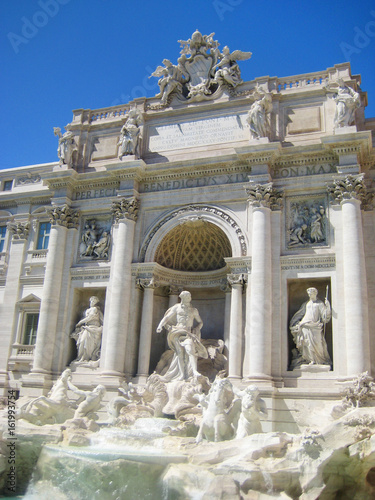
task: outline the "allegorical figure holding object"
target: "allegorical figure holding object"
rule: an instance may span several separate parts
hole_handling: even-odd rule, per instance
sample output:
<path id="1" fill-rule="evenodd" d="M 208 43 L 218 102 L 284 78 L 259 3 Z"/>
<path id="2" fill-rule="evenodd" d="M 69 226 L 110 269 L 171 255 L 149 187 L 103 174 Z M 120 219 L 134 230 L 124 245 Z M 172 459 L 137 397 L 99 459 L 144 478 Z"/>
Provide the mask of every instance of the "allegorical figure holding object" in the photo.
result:
<path id="1" fill-rule="evenodd" d="M 77 324 L 75 330 L 70 336 L 76 340 L 78 353 L 77 358 L 74 362 L 97 361 L 100 356 L 101 341 L 103 325 L 103 314 L 98 305 L 99 301 L 98 297 L 92 296 L 90 299 L 90 307 L 85 311 L 84 316 Z"/>
<path id="2" fill-rule="evenodd" d="M 181 302 L 168 309 L 156 330 L 159 334 L 164 326 L 168 331 L 168 345 L 175 352 L 170 366 L 163 378 L 164 381 L 180 380 L 186 380 L 191 377 L 200 375 L 197 369 L 197 363 L 198 357 L 204 358 L 208 357 L 207 351 L 200 341 L 201 337 L 201 330 L 203 323 L 197 310 L 191 304 L 191 294 L 187 291 L 183 291 L 180 295 Z M 197 321 L 197 326 L 193 328 L 194 322 Z"/>
<path id="3" fill-rule="evenodd" d="M 330 321 L 331 317 L 331 308 L 327 296 L 324 302 L 317 298 L 318 292 L 316 288 L 308 288 L 307 293 L 310 299 L 302 305 L 299 310 L 295 313 L 290 322 L 290 330 L 297 348 L 302 359 L 302 364 L 312 364 L 331 365 L 332 363 L 327 348 L 325 337 L 324 325 Z"/>

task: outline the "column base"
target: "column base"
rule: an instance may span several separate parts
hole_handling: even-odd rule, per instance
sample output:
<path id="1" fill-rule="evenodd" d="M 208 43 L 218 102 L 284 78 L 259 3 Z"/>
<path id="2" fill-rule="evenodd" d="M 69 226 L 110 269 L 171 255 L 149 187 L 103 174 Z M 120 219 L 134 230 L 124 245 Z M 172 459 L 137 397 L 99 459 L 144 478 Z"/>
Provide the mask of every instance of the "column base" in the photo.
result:
<path id="1" fill-rule="evenodd" d="M 132 383 L 134 384 L 145 385 L 149 376 L 149 375 L 142 374 L 138 374 L 132 379 Z"/>
<path id="2" fill-rule="evenodd" d="M 126 380 L 125 375 L 117 372 L 102 372 L 98 378 L 97 379 L 100 384 L 104 385 L 107 390 L 111 391 L 116 390 L 126 382 Z"/>
<path id="3" fill-rule="evenodd" d="M 242 379 L 242 383 L 244 383 L 247 385 L 252 384 L 256 385 L 260 388 L 271 388 L 275 387 L 274 381 L 272 377 L 268 375 L 260 373 L 257 374 L 252 374 L 247 376 Z"/>

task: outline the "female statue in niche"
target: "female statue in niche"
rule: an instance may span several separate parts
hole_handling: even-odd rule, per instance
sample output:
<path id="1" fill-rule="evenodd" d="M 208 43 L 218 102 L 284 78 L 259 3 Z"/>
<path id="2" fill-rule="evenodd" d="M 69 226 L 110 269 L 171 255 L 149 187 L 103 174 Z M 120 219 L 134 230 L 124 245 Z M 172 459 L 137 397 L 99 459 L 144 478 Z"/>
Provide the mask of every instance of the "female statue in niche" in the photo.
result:
<path id="1" fill-rule="evenodd" d="M 309 300 L 302 305 L 299 310 L 295 313 L 290 322 L 290 330 L 299 353 L 301 363 L 297 363 L 293 360 L 294 367 L 300 364 L 312 364 L 331 365 L 332 363 L 328 352 L 325 338 L 323 325 L 329 322 L 331 318 L 331 308 L 327 297 L 324 302 L 317 298 L 318 293 L 317 289 L 312 287 L 307 289 Z"/>
<path id="2" fill-rule="evenodd" d="M 90 299 L 90 307 L 85 311 L 84 316 L 77 324 L 75 330 L 70 336 L 76 340 L 78 354 L 75 362 L 79 363 L 80 362 L 97 361 L 100 356 L 101 341 L 103 325 L 103 313 L 98 305 L 99 301 L 99 297 L 93 296 Z"/>

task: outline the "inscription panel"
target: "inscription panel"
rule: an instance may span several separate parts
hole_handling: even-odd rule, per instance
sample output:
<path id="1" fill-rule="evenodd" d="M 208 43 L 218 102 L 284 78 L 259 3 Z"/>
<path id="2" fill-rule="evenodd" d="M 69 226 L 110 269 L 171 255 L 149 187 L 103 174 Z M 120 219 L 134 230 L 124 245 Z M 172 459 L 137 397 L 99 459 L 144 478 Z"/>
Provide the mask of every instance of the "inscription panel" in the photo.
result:
<path id="1" fill-rule="evenodd" d="M 175 124 L 159 125 L 149 127 L 149 141 L 148 148 L 149 152 L 156 152 L 173 150 L 239 141 L 249 140 L 249 129 L 246 123 L 246 113 L 226 116 L 197 120 Z"/>

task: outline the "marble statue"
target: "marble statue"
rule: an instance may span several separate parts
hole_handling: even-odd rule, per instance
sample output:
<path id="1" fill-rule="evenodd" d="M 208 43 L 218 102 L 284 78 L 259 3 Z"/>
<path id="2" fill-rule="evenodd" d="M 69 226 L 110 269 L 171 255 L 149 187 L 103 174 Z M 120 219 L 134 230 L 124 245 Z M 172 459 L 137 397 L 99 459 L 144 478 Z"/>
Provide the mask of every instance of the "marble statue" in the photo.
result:
<path id="1" fill-rule="evenodd" d="M 172 64 L 170 60 L 164 58 L 163 63 L 164 67 L 159 65 L 154 72 L 149 76 L 160 77 L 158 84 L 160 88 L 160 93 L 155 96 L 161 98 L 161 104 L 166 105 L 172 93 L 181 92 L 182 90 L 183 72 L 180 64 L 177 66 Z"/>
<path id="2" fill-rule="evenodd" d="M 183 291 L 180 295 L 181 302 L 168 309 L 157 327 L 157 332 L 160 333 L 164 326 L 168 332 L 168 345 L 174 352 L 172 362 L 168 370 L 163 377 L 163 381 L 182 380 L 187 380 L 193 376 L 201 376 L 197 369 L 197 363 L 198 357 L 207 358 L 208 354 L 206 349 L 201 342 L 201 330 L 203 323 L 199 315 L 198 310 L 191 306 L 191 294 L 187 291 Z M 198 324 L 193 329 L 194 321 Z"/>
<path id="3" fill-rule="evenodd" d="M 100 356 L 101 341 L 103 325 L 103 313 L 98 305 L 99 301 L 99 297 L 93 296 L 89 300 L 90 307 L 85 310 L 84 316 L 76 325 L 75 331 L 70 336 L 76 340 L 78 354 L 75 363 L 89 362 L 98 360 Z"/>
<path id="4" fill-rule="evenodd" d="M 251 135 L 253 139 L 257 139 L 265 137 L 269 137 L 270 129 L 270 122 L 269 117 L 273 107 L 272 104 L 272 97 L 270 93 L 266 93 L 262 91 L 257 87 L 256 91 L 254 93 L 255 100 L 251 106 L 247 116 L 246 120 L 249 125 Z"/>
<path id="5" fill-rule="evenodd" d="M 141 130 L 140 128 L 143 123 L 143 118 L 142 114 L 139 110 L 134 108 L 129 111 L 125 117 L 125 122 L 121 130 L 121 135 L 118 143 L 119 149 L 119 159 L 126 155 L 135 155 L 139 156 L 139 150 L 141 135 Z"/>
<path id="6" fill-rule="evenodd" d="M 299 353 L 305 363 L 312 364 L 331 365 L 332 363 L 327 348 L 325 337 L 325 328 L 322 327 L 331 320 L 331 306 L 326 296 L 324 303 L 317 298 L 318 293 L 317 289 L 312 287 L 307 289 L 309 300 L 303 304 L 299 310 L 295 313 L 290 322 L 290 330 Z"/>
<path id="7" fill-rule="evenodd" d="M 345 84 L 342 78 L 339 78 L 337 82 L 329 85 L 325 88 L 330 91 L 334 91 L 336 94 L 334 98 L 336 105 L 334 120 L 334 128 L 340 128 L 352 125 L 354 118 L 354 113 L 356 108 L 360 107 L 361 104 L 360 99 L 360 95 L 351 88 Z"/>
<path id="8" fill-rule="evenodd" d="M 220 84 L 225 84 L 230 86 L 235 87 L 242 83 L 241 74 L 240 69 L 236 61 L 239 60 L 246 60 L 250 58 L 252 54 L 251 52 L 243 52 L 239 50 L 235 50 L 231 54 L 228 46 L 225 46 L 221 55 L 219 55 L 219 62 L 213 67 L 213 71 L 215 71 L 214 82 Z"/>
<path id="9" fill-rule="evenodd" d="M 68 395 L 68 390 L 74 390 L 78 389 L 71 383 L 72 374 L 69 368 L 63 371 L 63 372 L 50 391 L 47 396 L 40 396 L 32 400 L 21 406 L 18 416 L 19 419 L 24 419 L 36 425 L 43 425 L 53 423 L 62 423 L 73 416 L 74 412 L 74 402 L 69 400 Z"/>
<path id="10" fill-rule="evenodd" d="M 100 409 L 102 400 L 105 394 L 106 390 L 103 385 L 98 385 L 95 389 L 91 391 L 87 391 L 81 390 L 76 388 L 72 389 L 78 395 L 85 398 L 84 400 L 80 402 L 74 414 L 74 419 L 83 418 L 85 417 L 93 419 L 97 419 L 95 412 Z"/>
<path id="11" fill-rule="evenodd" d="M 241 411 L 238 422 L 236 434 L 236 438 L 240 439 L 255 433 L 262 433 L 262 428 L 260 418 L 261 416 L 268 417 L 268 412 L 264 400 L 259 397 L 259 390 L 256 386 L 250 385 L 245 390 L 240 393 L 241 397 Z"/>
<path id="12" fill-rule="evenodd" d="M 216 442 L 231 439 L 234 437 L 240 412 L 241 404 L 241 399 L 235 396 L 231 382 L 226 378 L 216 378 L 212 385 L 208 394 L 205 398 L 201 398 L 201 403 L 203 407 L 203 414 L 196 440 L 197 443 L 201 442 L 204 438 L 210 441 Z"/>
<path id="13" fill-rule="evenodd" d="M 59 137 L 59 139 L 57 152 L 59 160 L 60 160 L 60 164 L 65 164 L 71 166 L 73 162 L 73 155 L 77 150 L 77 146 L 74 139 L 74 135 L 71 131 L 67 129 L 67 131 L 62 135 L 60 127 L 54 127 L 54 135 Z"/>

